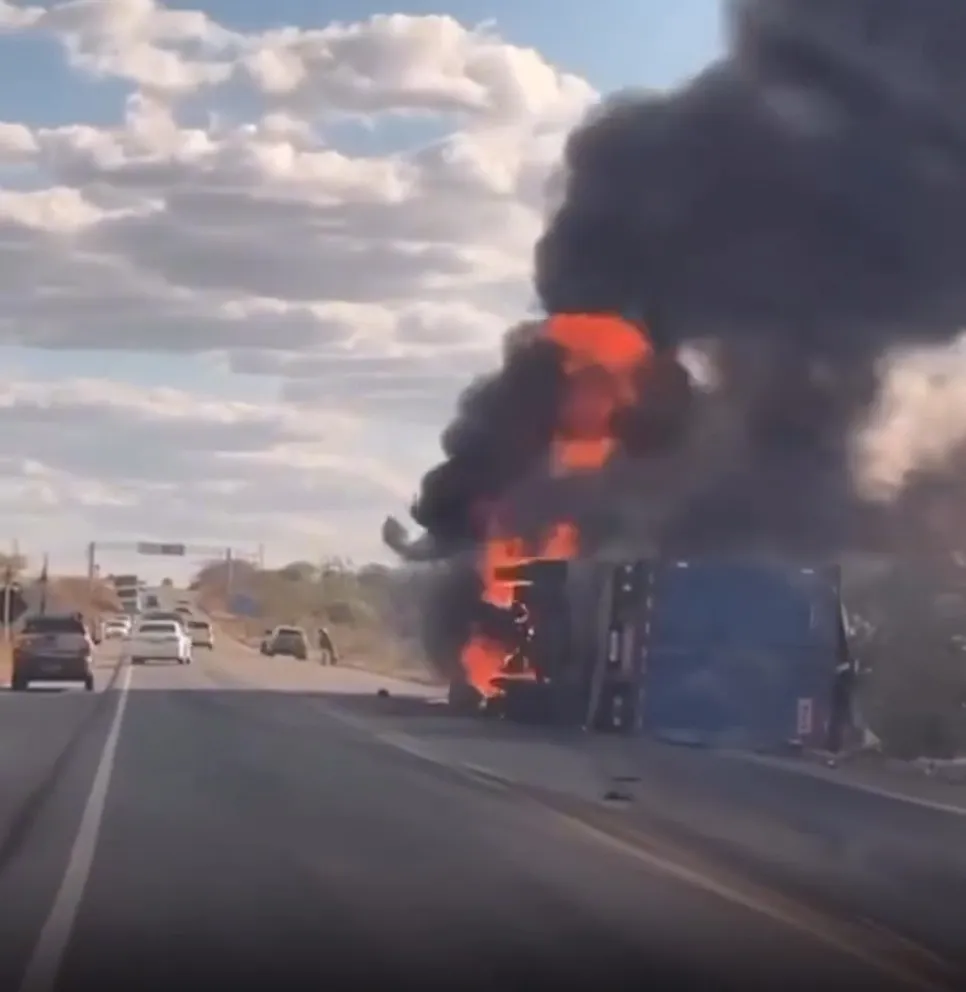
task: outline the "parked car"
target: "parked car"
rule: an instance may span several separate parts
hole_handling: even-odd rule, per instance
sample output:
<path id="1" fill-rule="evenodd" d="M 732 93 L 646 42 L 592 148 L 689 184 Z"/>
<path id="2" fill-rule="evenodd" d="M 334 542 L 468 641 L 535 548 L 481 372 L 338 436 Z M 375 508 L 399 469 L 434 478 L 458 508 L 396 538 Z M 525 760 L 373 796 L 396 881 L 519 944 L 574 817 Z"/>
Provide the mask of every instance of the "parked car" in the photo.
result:
<path id="1" fill-rule="evenodd" d="M 68 682 L 81 682 L 87 691 L 94 690 L 93 656 L 94 642 L 81 613 L 45 614 L 28 617 L 14 646 L 12 665 L 11 690 L 25 691 L 33 681 Z"/>
<path id="2" fill-rule="evenodd" d="M 267 631 L 261 645 L 261 654 L 268 656 L 274 656 L 278 655 L 294 657 L 300 660 L 306 660 L 308 656 L 308 640 L 304 630 L 298 627 L 290 626 L 278 626 L 271 630 Z"/>
<path id="3" fill-rule="evenodd" d="M 150 620 L 139 623 L 132 631 L 126 641 L 126 653 L 132 664 L 141 664 L 151 661 L 173 661 L 179 664 L 189 664 L 192 659 L 192 644 L 183 627 L 174 620 Z"/>

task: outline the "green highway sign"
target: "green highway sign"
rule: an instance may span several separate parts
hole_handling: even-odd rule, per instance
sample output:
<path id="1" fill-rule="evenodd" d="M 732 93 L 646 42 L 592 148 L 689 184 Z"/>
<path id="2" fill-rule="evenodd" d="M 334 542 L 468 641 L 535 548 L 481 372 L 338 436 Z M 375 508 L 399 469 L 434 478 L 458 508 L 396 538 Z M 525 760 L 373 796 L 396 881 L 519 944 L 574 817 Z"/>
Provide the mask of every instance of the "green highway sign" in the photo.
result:
<path id="1" fill-rule="evenodd" d="M 145 555 L 168 556 L 184 556 L 186 552 L 185 544 L 140 542 L 137 545 L 137 553 Z"/>

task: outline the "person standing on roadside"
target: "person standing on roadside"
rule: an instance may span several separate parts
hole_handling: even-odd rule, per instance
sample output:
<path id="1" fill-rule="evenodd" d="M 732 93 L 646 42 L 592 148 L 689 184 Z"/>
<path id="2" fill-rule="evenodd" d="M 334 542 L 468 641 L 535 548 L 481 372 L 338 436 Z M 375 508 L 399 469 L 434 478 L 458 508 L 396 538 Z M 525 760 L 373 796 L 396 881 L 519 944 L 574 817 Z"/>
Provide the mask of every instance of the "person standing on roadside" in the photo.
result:
<path id="1" fill-rule="evenodd" d="M 333 640 L 325 627 L 321 626 L 318 630 L 318 645 L 321 655 L 321 660 L 323 665 L 336 665 L 338 662 L 337 652 Z"/>

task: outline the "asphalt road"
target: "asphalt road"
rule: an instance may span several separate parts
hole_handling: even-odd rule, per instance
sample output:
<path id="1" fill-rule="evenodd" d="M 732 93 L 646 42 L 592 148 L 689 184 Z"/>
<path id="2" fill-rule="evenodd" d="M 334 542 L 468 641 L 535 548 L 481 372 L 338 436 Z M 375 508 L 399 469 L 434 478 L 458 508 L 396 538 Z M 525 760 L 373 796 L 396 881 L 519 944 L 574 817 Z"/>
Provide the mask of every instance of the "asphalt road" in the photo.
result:
<path id="1" fill-rule="evenodd" d="M 817 979 L 872 983 L 881 988 L 942 988 L 945 972 L 933 960 L 876 929 L 823 917 L 776 893 L 674 858 L 641 840 L 616 840 L 589 817 L 552 809 L 523 790 L 431 760 L 335 704 L 325 693 L 370 694 L 387 680 L 360 673 L 259 657 L 240 647 L 223 647 L 189 667 L 154 665 L 129 670 L 106 649 L 98 665 L 98 692 L 0 693 L 0 987 L 35 992 L 79 989 L 111 977 L 143 989 L 211 979 L 278 981 L 296 987 L 388 978 L 506 989 L 545 978 L 598 987 L 606 980 L 638 984 L 656 977 L 708 988 L 783 986 L 812 989 Z"/>

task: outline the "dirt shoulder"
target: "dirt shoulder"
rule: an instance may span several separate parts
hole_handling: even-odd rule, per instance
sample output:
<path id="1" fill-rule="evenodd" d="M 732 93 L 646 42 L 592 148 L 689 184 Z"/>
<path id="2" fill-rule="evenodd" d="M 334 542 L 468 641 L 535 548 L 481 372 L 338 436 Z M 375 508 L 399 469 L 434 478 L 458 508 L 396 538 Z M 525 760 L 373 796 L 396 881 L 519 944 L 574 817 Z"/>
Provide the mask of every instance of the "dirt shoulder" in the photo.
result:
<path id="1" fill-rule="evenodd" d="M 376 633 L 341 625 L 329 625 L 328 630 L 336 645 L 341 666 L 363 670 L 403 680 L 429 685 L 441 684 L 440 679 L 416 657 L 399 649 L 389 638 L 382 638 Z M 265 631 L 276 625 L 270 621 L 238 617 L 222 611 L 208 613 L 221 635 L 254 651 L 258 649 Z M 310 660 L 319 660 L 320 654 L 312 644 Z M 313 630 L 311 624 L 302 624 L 311 641 Z"/>

